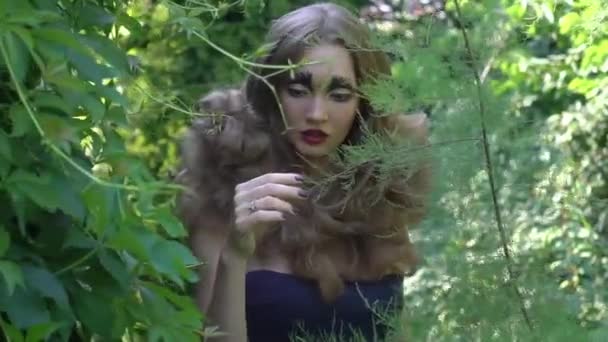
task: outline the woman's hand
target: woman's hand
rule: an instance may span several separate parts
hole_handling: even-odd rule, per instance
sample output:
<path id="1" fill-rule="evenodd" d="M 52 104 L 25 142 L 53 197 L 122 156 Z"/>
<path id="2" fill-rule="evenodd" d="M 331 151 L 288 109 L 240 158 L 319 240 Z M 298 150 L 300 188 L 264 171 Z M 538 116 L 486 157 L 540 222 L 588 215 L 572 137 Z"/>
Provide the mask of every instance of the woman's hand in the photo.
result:
<path id="1" fill-rule="evenodd" d="M 285 220 L 285 213 L 295 214 L 291 201 L 305 199 L 308 194 L 299 187 L 304 179 L 301 175 L 290 173 L 268 173 L 240 184 L 235 187 L 234 205 L 235 209 L 235 228 L 231 235 L 230 242 L 230 247 L 236 249 L 243 257 L 247 258 L 253 255 L 257 241 L 266 233 L 273 224 Z"/>

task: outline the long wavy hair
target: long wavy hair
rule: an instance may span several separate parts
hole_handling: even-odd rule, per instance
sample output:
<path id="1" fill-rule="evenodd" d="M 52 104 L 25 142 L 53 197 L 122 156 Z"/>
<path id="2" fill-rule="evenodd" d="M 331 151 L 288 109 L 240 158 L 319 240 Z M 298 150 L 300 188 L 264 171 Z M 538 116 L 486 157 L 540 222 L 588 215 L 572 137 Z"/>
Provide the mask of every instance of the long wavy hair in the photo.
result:
<path id="1" fill-rule="evenodd" d="M 421 220 L 424 213 L 426 184 L 420 170 L 412 170 L 407 178 L 393 177 L 382 187 L 380 196 L 371 196 L 379 190 L 378 170 L 371 161 L 355 167 L 354 186 L 347 189 L 337 180 L 324 186 L 325 191 L 312 185 L 310 199 L 296 205 L 297 215 L 288 215 L 285 222 L 274 227 L 259 241 L 256 251 L 257 257 L 266 258 L 279 253 L 287 258 L 295 275 L 316 280 L 325 301 L 333 301 L 343 290 L 345 280 L 376 280 L 388 274 L 405 274 L 412 271 L 417 262 L 407 228 Z M 273 90 L 282 87 L 290 72 L 276 73 L 277 69 L 255 68 L 241 89 L 218 90 L 204 96 L 199 103 L 202 112 L 219 114 L 194 121 L 182 145 L 182 169 L 178 180 L 192 191 L 183 192 L 178 201 L 179 213 L 189 229 L 215 229 L 204 225 L 205 218 L 221 220 L 231 227 L 233 220 L 233 198 L 235 185 L 268 172 L 301 172 L 304 163 L 283 134 L 286 128 Z M 369 30 L 346 9 L 337 5 L 325 3 L 306 6 L 289 13 L 274 22 L 266 38 L 268 52 L 256 62 L 263 65 L 283 65 L 300 60 L 306 48 L 322 43 L 338 44 L 348 50 L 353 60 L 358 86 L 390 75 L 390 63 L 386 54 L 372 47 Z M 361 143 L 365 132 L 379 133 L 385 126 L 366 98 L 361 97 L 357 117 L 344 143 L 354 145 Z M 344 170 L 336 164 L 330 166 L 328 172 L 338 174 Z"/>

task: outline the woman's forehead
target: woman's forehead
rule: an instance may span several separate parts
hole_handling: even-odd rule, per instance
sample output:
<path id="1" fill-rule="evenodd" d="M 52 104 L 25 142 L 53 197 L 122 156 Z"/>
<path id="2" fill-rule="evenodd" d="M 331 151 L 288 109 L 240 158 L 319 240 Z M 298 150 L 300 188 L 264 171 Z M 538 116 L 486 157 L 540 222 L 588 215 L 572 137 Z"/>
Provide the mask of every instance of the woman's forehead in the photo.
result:
<path id="1" fill-rule="evenodd" d="M 294 74 L 289 77 L 290 79 L 297 74 L 299 78 L 309 78 L 313 84 L 325 84 L 337 79 L 346 81 L 354 85 L 356 82 L 354 64 L 348 51 L 343 47 L 335 45 L 319 45 L 305 50 L 302 56 L 301 62 L 307 63 L 296 70 Z"/>

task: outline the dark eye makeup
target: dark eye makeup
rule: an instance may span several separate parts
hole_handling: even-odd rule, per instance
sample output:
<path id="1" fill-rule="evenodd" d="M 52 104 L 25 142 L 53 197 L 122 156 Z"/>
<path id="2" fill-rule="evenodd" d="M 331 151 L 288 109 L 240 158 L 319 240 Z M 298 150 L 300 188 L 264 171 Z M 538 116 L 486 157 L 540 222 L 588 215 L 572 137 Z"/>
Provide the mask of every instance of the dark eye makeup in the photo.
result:
<path id="1" fill-rule="evenodd" d="M 305 71 L 299 71 L 287 82 L 287 91 L 290 96 L 297 98 L 302 97 L 313 91 L 312 86 L 312 73 Z M 332 99 L 338 102 L 347 102 L 352 98 L 355 91 L 354 87 L 351 85 L 350 81 L 343 77 L 337 76 L 333 76 L 330 81 L 327 87 L 327 91 L 329 92 Z"/>

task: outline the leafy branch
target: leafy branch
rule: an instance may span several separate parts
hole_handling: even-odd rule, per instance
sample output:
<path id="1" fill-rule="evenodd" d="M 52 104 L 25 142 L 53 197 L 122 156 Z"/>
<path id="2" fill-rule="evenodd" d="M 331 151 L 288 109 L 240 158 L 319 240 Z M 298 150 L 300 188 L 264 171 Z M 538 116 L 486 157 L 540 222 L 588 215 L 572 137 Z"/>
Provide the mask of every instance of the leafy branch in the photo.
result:
<path id="1" fill-rule="evenodd" d="M 79 172 L 95 183 L 101 186 L 118 189 L 137 192 L 145 190 L 135 185 L 127 185 L 113 182 L 109 182 L 101 179 L 85 169 L 77 163 L 58 147 L 49 140 L 38 119 L 33 108 L 29 102 L 18 80 L 10 59 L 4 42 L 0 42 L 0 52 L 10 75 L 10 78 L 14 86 L 19 98 L 42 140 L 42 144 L 47 146 L 56 154 Z M 153 182 L 151 187 L 158 187 L 159 189 L 176 190 L 181 190 L 184 188 L 175 184 L 162 184 L 155 186 Z"/>
<path id="2" fill-rule="evenodd" d="M 486 109 L 483 96 L 482 81 L 478 71 L 478 66 L 473 52 L 465 25 L 458 25 L 464 41 L 467 56 L 470 62 L 469 66 L 473 74 L 476 88 L 482 135 L 482 139 L 486 170 L 492 198 L 495 219 L 500 236 L 503 252 L 505 257 L 508 276 L 508 282 L 513 288 L 518 298 L 521 312 L 529 329 L 533 331 L 533 325 L 528 313 L 522 293 L 516 282 L 516 278 L 513 266 L 514 263 L 510 252 L 507 238 L 502 219 L 500 206 L 498 202 L 489 144 L 487 135 L 486 120 Z M 459 0 L 454 0 L 457 18 L 461 23 L 463 18 L 460 5 Z"/>

